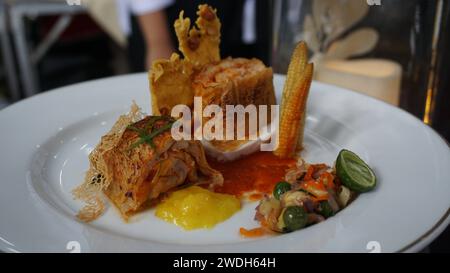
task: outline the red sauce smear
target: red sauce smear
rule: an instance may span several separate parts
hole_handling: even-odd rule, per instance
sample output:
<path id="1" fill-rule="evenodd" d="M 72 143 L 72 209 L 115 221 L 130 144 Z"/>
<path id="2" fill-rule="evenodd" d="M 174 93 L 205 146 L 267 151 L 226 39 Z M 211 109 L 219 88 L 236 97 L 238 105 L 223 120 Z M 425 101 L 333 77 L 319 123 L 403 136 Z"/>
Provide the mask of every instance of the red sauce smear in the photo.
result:
<path id="1" fill-rule="evenodd" d="M 215 189 L 216 192 L 234 195 L 239 197 L 248 192 L 257 192 L 261 194 L 252 194 L 250 197 L 251 201 L 255 201 L 262 198 L 264 194 L 272 193 L 274 187 L 278 182 L 283 180 L 287 170 L 295 166 L 297 160 L 291 159 L 281 159 L 269 152 L 258 152 L 234 161 L 228 162 L 220 162 L 210 159 L 208 161 L 211 167 L 221 172 L 224 178 L 224 183 L 222 186 Z"/>

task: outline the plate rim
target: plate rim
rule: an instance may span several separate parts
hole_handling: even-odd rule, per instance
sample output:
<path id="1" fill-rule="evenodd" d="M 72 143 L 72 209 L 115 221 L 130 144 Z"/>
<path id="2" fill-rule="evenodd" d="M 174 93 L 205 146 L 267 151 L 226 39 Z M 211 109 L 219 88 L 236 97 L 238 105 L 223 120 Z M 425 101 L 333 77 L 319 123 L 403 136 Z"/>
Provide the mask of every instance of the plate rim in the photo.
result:
<path id="1" fill-rule="evenodd" d="M 437 237 L 450 223 L 450 208 L 449 208 L 433 226 L 414 241 L 407 245 L 395 252 L 406 252 L 419 251 Z M 7 111 L 9 111 L 20 104 L 29 103 L 30 101 L 42 99 L 55 93 L 63 91 L 69 87 L 73 88 L 74 87 L 98 83 L 103 81 L 107 81 L 112 79 L 125 78 L 132 76 L 140 76 L 147 73 L 132 73 L 134 74 L 129 74 L 92 80 L 61 87 L 44 92 L 10 105 L 0 111 L 0 116 Z M 329 86 L 340 89 L 342 91 L 355 95 L 362 96 L 380 103 L 384 104 L 390 108 L 394 108 L 396 111 L 400 111 L 419 122 L 439 137 L 446 145 L 450 150 L 450 145 L 443 136 L 429 125 L 424 123 L 417 117 L 403 109 L 391 105 L 383 101 L 355 91 L 348 89 L 320 82 L 316 82 L 323 86 Z M 0 250 L 5 251 L 3 246 L 4 242 L 0 239 Z M 279 77 L 284 78 L 286 75 L 278 74 L 274 74 L 274 78 Z M 63 216 L 67 218 L 67 215 Z"/>

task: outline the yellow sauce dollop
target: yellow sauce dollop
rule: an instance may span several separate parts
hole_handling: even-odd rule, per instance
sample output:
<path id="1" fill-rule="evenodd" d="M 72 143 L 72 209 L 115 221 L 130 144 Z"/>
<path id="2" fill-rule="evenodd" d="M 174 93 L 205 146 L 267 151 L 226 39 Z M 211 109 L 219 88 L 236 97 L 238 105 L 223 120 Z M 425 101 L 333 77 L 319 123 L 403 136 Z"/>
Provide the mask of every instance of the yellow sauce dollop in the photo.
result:
<path id="1" fill-rule="evenodd" d="M 168 222 L 173 223 L 187 230 L 202 228 L 212 228 L 217 224 L 224 221 L 230 217 L 241 208 L 239 199 L 232 195 L 215 193 L 197 186 L 193 186 L 172 193 L 162 202 L 157 206 L 155 214 L 158 217 Z"/>

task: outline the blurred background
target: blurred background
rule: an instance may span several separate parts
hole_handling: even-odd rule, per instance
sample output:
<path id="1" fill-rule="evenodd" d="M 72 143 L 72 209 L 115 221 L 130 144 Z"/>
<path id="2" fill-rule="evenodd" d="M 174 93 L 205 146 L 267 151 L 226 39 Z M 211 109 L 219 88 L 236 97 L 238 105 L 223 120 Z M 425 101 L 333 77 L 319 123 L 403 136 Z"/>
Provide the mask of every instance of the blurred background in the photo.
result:
<path id="1" fill-rule="evenodd" d="M 450 1 L 444 0 L 237 0 L 217 1 L 149 0 L 0 0 L 0 109 L 28 97 L 62 86 L 99 78 L 146 71 L 154 59 L 168 57 L 177 47 L 172 25 L 180 10 L 185 10 L 185 15 L 194 19 L 197 4 L 207 3 L 216 7 L 222 22 L 221 56 L 257 57 L 272 67 L 276 73 L 285 73 L 293 47 L 300 40 L 307 41 L 311 57 L 316 65 L 315 80 L 348 88 L 377 98 L 409 112 L 438 131 L 446 140 L 450 141 L 450 23 Z M 450 252 L 450 230 L 448 230 L 425 251 L 436 252 Z"/>

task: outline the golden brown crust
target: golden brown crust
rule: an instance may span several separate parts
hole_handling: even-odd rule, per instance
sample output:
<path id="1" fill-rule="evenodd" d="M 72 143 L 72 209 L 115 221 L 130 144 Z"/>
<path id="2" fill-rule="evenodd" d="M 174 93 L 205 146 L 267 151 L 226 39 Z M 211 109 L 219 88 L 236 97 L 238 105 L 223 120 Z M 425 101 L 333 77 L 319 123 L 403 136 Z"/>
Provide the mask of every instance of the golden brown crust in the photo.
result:
<path id="1" fill-rule="evenodd" d="M 256 59 L 234 58 L 227 58 L 218 63 L 207 65 L 196 75 L 193 84 L 195 96 L 202 96 L 203 108 L 212 104 L 220 105 L 224 112 L 227 105 L 253 105 L 257 106 L 264 105 L 268 106 L 269 114 L 268 119 L 270 122 L 270 106 L 275 104 L 275 97 L 273 83 L 273 73 L 271 68 L 267 68 L 261 61 Z M 223 151 L 229 151 L 237 148 L 247 141 L 235 140 L 233 141 L 213 141 L 212 144 L 217 148 Z M 204 118 L 205 123 L 209 118 Z M 245 123 L 248 125 L 248 118 Z M 226 126 L 226 117 L 224 123 Z"/>
<path id="2" fill-rule="evenodd" d="M 190 62 L 180 59 L 179 55 L 174 53 L 169 60 L 158 60 L 153 63 L 152 69 L 149 75 L 150 88 L 152 97 L 152 111 L 153 115 L 170 114 L 171 109 L 176 105 L 181 104 L 189 106 L 193 106 L 193 100 L 194 94 L 191 82 L 192 82 L 193 68 Z"/>
<path id="3" fill-rule="evenodd" d="M 81 209 L 77 215 L 78 218 L 86 222 L 91 221 L 99 217 L 104 211 L 105 207 L 103 195 L 103 190 L 109 187 L 112 180 L 112 177 L 108 171 L 108 165 L 105 161 L 103 155 L 115 147 L 121 138 L 128 125 L 142 118 L 142 114 L 138 106 L 133 102 L 129 113 L 125 115 L 120 116 L 110 131 L 102 137 L 100 142 L 93 151 L 89 155 L 90 166 L 85 175 L 84 182 L 72 191 L 75 198 L 85 202 L 85 206 Z"/>
<path id="4" fill-rule="evenodd" d="M 217 17 L 216 10 L 207 5 L 200 5 L 197 13 L 198 17 L 196 21 L 196 26 L 191 28 L 191 22 L 189 18 L 184 18 L 184 12 L 180 13 L 179 19 L 176 20 L 174 25 L 179 44 L 179 49 L 183 54 L 186 60 L 192 63 L 196 68 L 209 63 L 220 61 L 220 51 L 219 47 L 220 43 L 220 34 L 221 24 L 219 18 Z"/>
<path id="5" fill-rule="evenodd" d="M 200 73 L 196 74 L 193 84 L 195 96 L 202 96 L 203 101 L 206 105 L 211 104 L 217 104 L 223 106 L 228 105 L 248 105 L 252 104 L 257 105 L 270 105 L 275 104 L 275 97 L 273 83 L 273 73 L 271 68 L 267 68 L 260 60 L 256 59 L 234 58 L 227 58 L 218 63 L 205 66 Z"/>
<path id="6" fill-rule="evenodd" d="M 166 193 L 186 183 L 199 184 L 220 185 L 223 181 L 222 175 L 210 167 L 206 160 L 201 143 L 197 141 L 173 140 L 170 130 L 166 130 L 152 138 L 152 143 L 145 142 L 141 143 L 142 137 L 148 136 L 157 130 L 171 125 L 169 118 L 149 116 L 135 123 L 125 125 L 120 134 L 114 135 L 114 141 L 105 145 L 105 139 L 112 138 L 111 134 L 104 136 L 101 142 L 91 154 L 91 166 L 84 183 L 74 191 L 75 196 L 86 201 L 87 205 L 79 214 L 80 220 L 91 221 L 100 216 L 105 207 L 100 195 L 102 191 L 118 209 L 124 219 L 145 208 Z M 98 179 L 92 180 L 93 174 L 102 176 L 100 184 Z"/>
<path id="7" fill-rule="evenodd" d="M 188 18 L 184 18 L 184 11 L 180 12 L 179 18 L 175 21 L 174 25 L 179 44 L 179 48 L 185 58 L 181 58 L 178 54 L 174 53 L 169 60 L 158 60 L 153 63 L 149 76 L 152 101 L 152 112 L 154 115 L 169 114 L 173 107 L 180 104 L 189 106 L 193 106 L 193 99 L 194 95 L 192 87 L 192 80 L 196 71 L 200 70 L 205 65 L 214 62 L 220 61 L 220 32 L 221 24 L 215 10 L 207 5 L 200 5 L 197 14 L 196 26 L 191 27 L 191 20 Z"/>
<path id="8" fill-rule="evenodd" d="M 107 173 L 112 174 L 112 181 L 107 189 L 105 189 L 105 193 L 114 203 L 119 209 L 123 215 L 127 215 L 129 211 L 135 211 L 147 200 L 151 187 L 150 181 L 153 177 L 151 173 L 160 156 L 167 151 L 174 142 L 168 130 L 153 139 L 156 149 L 154 149 L 145 143 L 133 148 L 133 146 L 140 138 L 137 132 L 128 129 L 123 133 L 122 137 L 115 147 L 104 154 L 104 159 L 108 167 Z M 136 128 L 143 129 L 152 117 L 148 117 L 132 125 Z M 166 121 L 157 121 L 154 126 L 161 126 L 167 123 Z"/>

